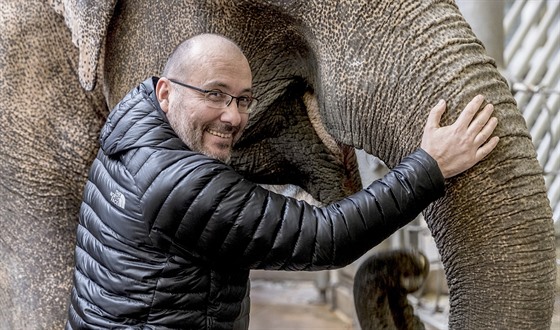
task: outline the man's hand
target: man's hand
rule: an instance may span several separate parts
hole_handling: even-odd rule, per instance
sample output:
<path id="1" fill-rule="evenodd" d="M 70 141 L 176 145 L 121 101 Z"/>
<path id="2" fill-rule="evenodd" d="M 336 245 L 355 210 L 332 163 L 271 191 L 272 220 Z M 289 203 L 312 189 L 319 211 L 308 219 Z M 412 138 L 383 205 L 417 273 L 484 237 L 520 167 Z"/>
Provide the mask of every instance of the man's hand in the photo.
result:
<path id="1" fill-rule="evenodd" d="M 488 104 L 479 112 L 481 106 L 484 100 L 484 96 L 478 95 L 468 104 L 455 122 L 449 126 L 439 127 L 441 118 L 446 109 L 445 101 L 441 100 L 430 112 L 424 131 L 420 147 L 436 160 L 445 179 L 459 174 L 473 166 L 489 154 L 496 146 L 499 140 L 498 136 L 490 137 L 497 125 L 497 118 L 491 116 L 493 112 L 493 105 Z"/>

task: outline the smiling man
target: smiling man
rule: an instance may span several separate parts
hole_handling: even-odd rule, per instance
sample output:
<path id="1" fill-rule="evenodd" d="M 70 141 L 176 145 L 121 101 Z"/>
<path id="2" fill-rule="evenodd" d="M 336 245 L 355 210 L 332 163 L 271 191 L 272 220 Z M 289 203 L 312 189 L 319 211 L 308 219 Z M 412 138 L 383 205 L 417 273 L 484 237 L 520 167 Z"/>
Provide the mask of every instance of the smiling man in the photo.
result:
<path id="1" fill-rule="evenodd" d="M 161 78 L 158 82 L 156 88 L 156 94 L 162 110 L 167 114 L 167 118 L 177 134 L 191 150 L 196 150 L 227 163 L 231 155 L 231 149 L 233 145 L 239 138 L 247 123 L 248 113 L 256 104 L 256 99 L 252 98 L 251 88 L 252 84 L 252 76 L 248 61 L 236 45 L 232 43 L 225 43 L 221 38 L 213 38 L 206 36 L 205 44 L 197 43 L 197 38 L 188 41 L 180 45 L 170 58 L 164 70 L 163 75 L 168 78 Z M 186 57 L 190 61 L 181 61 Z M 172 89 L 177 93 L 170 93 Z"/>
<path id="2" fill-rule="evenodd" d="M 342 267 L 352 262 L 398 229 L 414 219 L 419 212 L 444 193 L 444 178 L 458 174 L 478 162 L 496 146 L 497 138 L 488 139 L 496 125 L 491 104 L 478 111 L 484 99 L 478 96 L 468 105 L 452 127 L 439 127 L 439 120 L 446 106 L 443 101 L 431 111 L 421 146 L 385 176 L 362 191 L 331 205 L 320 208 L 270 192 L 246 180 L 227 165 L 233 146 L 240 136 L 257 101 L 251 93 L 252 77 L 247 60 L 237 45 L 222 36 L 203 34 L 191 38 L 177 47 L 170 57 L 161 78 L 149 78 L 134 89 L 114 108 L 101 132 L 99 152 L 91 167 L 84 191 L 77 234 L 74 280 L 66 329 L 247 329 L 249 322 L 249 269 L 305 270 L 310 271 Z"/>

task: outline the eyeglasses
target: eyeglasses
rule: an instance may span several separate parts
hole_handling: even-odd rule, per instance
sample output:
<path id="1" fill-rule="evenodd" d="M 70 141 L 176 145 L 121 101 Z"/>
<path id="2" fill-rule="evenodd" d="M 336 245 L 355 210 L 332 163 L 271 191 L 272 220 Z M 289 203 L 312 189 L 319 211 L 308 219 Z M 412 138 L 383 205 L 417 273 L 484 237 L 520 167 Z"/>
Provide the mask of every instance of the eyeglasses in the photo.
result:
<path id="1" fill-rule="evenodd" d="M 171 82 L 179 85 L 196 91 L 204 95 L 206 104 L 210 107 L 217 109 L 223 109 L 228 107 L 235 98 L 236 100 L 237 106 L 239 113 L 251 113 L 254 109 L 257 104 L 258 100 L 251 96 L 238 96 L 238 97 L 222 92 L 215 90 L 206 90 L 196 87 L 177 81 L 173 79 L 169 79 Z"/>

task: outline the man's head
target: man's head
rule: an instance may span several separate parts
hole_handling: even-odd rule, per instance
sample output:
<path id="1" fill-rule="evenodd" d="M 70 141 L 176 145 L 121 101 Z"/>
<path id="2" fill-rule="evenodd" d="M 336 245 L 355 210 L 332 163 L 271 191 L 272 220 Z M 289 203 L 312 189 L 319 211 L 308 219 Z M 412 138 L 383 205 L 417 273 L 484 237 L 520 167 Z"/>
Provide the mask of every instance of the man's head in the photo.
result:
<path id="1" fill-rule="evenodd" d="M 156 94 L 162 110 L 166 113 L 171 126 L 186 145 L 193 151 L 197 151 L 225 162 L 229 161 L 233 144 L 238 140 L 247 123 L 248 114 L 238 110 L 243 110 L 243 104 L 252 98 L 252 76 L 248 61 L 238 46 L 230 40 L 222 36 L 211 34 L 201 34 L 186 40 L 175 49 L 169 58 L 163 72 L 163 76 L 158 82 L 156 88 Z M 203 92 L 208 91 L 225 93 L 235 97 L 227 107 L 218 108 L 211 101 L 216 95 L 230 99 L 228 95 Z"/>

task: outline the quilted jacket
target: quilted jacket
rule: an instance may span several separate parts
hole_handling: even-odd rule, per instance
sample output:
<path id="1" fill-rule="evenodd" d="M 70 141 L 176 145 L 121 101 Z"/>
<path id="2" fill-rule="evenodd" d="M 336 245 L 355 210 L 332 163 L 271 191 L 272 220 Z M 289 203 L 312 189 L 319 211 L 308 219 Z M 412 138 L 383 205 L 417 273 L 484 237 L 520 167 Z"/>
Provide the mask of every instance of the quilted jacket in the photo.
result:
<path id="1" fill-rule="evenodd" d="M 444 192 L 444 181 L 436 162 L 421 149 L 407 157 L 387 175 L 362 191 L 325 207 L 317 207 L 270 192 L 245 179 L 224 163 L 188 149 L 171 128 L 154 95 L 157 78 L 153 76 L 134 89 L 112 110 L 100 136 L 101 148 L 90 170 L 81 205 L 75 254 L 75 271 L 67 329 L 247 329 L 249 320 L 249 269 L 304 270 L 310 271 L 342 267 L 352 262 L 408 222 Z"/>

